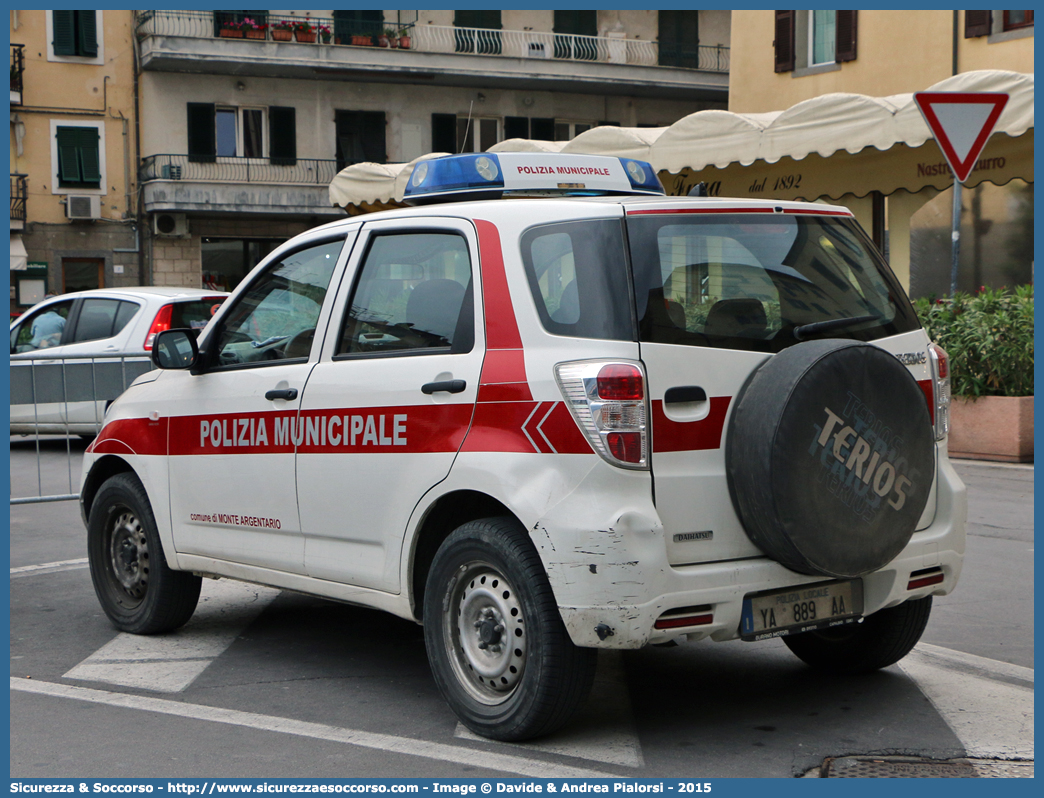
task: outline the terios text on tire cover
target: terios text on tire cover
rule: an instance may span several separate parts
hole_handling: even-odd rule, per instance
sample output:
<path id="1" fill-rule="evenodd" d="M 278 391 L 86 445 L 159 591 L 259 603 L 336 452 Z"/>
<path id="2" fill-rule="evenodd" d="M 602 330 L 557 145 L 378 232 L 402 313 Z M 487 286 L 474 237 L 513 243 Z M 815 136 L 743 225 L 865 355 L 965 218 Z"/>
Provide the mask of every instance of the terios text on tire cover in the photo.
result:
<path id="1" fill-rule="evenodd" d="M 433 677 L 453 712 L 474 732 L 494 739 L 521 740 L 552 732 L 579 709 L 592 686 L 597 649 L 630 649 L 672 641 L 781 638 L 809 667 L 848 674 L 880 669 L 907 655 L 926 627 L 933 597 L 954 590 L 965 549 L 966 493 L 948 460 L 949 381 L 947 354 L 927 338 L 901 285 L 847 209 L 823 204 L 666 196 L 650 164 L 625 158 L 537 153 L 452 155 L 418 162 L 409 177 L 404 208 L 336 221 L 291 239 L 260 263 L 201 331 L 174 328 L 156 335 L 152 356 L 157 369 L 140 377 L 111 407 L 84 460 L 80 495 L 93 581 L 101 606 L 118 629 L 139 634 L 170 632 L 192 617 L 204 577 L 234 578 L 375 608 L 421 623 Z"/>

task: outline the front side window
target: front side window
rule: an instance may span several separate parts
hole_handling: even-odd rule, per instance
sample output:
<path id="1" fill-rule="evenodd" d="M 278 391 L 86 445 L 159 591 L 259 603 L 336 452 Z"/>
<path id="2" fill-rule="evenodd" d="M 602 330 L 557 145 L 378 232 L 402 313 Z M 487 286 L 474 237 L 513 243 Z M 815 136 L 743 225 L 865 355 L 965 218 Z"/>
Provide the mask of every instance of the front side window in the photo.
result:
<path id="1" fill-rule="evenodd" d="M 26 316 L 12 332 L 11 353 L 30 352 L 59 345 L 73 304 L 73 299 L 53 303 Z"/>
<path id="2" fill-rule="evenodd" d="M 1034 10 L 1005 10 L 1003 13 L 1003 27 L 1005 31 L 1034 26 L 1033 23 Z"/>
<path id="3" fill-rule="evenodd" d="M 633 341 L 634 337 L 622 226 L 618 219 L 552 224 L 530 229 L 521 238 L 521 251 L 529 284 L 543 327 L 552 334 L 575 337 Z"/>
<path id="4" fill-rule="evenodd" d="M 337 355 L 411 352 L 417 354 L 440 352 L 460 353 L 470 351 L 474 340 L 471 260 L 466 239 L 459 234 L 448 232 L 406 232 L 374 236 L 362 264 L 359 279 L 353 291 Z"/>
<path id="5" fill-rule="evenodd" d="M 272 264 L 237 299 L 237 303 L 216 332 L 213 364 L 217 367 L 230 367 L 296 360 L 307 361 L 321 308 L 344 240 L 336 240 L 293 252 Z"/>
<path id="6" fill-rule="evenodd" d="M 770 220 L 723 214 L 699 219 L 686 216 L 629 217 L 628 229 L 641 341 L 777 352 L 800 341 L 821 336 L 871 340 L 919 328 L 919 324 L 900 286 L 851 221 L 827 217 L 774 216 Z"/>

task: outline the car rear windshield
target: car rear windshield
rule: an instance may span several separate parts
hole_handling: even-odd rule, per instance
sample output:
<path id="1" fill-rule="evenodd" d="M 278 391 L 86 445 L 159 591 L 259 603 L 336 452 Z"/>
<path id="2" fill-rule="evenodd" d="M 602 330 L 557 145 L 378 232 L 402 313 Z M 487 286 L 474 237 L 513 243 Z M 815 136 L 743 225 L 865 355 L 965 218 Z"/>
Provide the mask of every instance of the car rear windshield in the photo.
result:
<path id="1" fill-rule="evenodd" d="M 678 214 L 628 215 L 627 222 L 640 340 L 646 342 L 777 352 L 799 341 L 824 337 L 872 340 L 920 328 L 914 310 L 890 270 L 852 220 L 830 216 L 775 214 L 768 218 L 753 218 L 747 214 Z"/>
<path id="2" fill-rule="evenodd" d="M 172 306 L 171 329 L 187 328 L 200 330 L 205 327 L 216 310 L 227 297 L 221 296 L 205 297 L 197 300 L 174 302 Z"/>

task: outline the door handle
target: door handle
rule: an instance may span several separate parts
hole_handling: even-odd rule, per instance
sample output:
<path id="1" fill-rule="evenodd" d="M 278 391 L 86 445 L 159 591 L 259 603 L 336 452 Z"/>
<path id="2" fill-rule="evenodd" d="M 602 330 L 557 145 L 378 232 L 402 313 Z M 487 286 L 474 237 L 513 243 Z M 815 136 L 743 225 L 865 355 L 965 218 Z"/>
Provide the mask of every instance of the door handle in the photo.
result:
<path id="1" fill-rule="evenodd" d="M 463 392 L 466 388 L 466 381 L 462 379 L 450 380 L 426 383 L 421 388 L 422 393 L 429 395 L 438 392 L 458 393 Z"/>
<path id="2" fill-rule="evenodd" d="M 702 387 L 696 386 L 679 386 L 670 388 L 665 392 L 664 399 L 664 404 L 685 403 L 698 402 L 707 400 L 707 396 L 705 391 Z"/>
<path id="3" fill-rule="evenodd" d="M 297 398 L 298 394 L 298 390 L 295 388 L 290 388 L 288 389 L 275 389 L 267 391 L 265 395 L 266 400 L 275 400 L 279 399 L 288 400 L 293 400 Z"/>

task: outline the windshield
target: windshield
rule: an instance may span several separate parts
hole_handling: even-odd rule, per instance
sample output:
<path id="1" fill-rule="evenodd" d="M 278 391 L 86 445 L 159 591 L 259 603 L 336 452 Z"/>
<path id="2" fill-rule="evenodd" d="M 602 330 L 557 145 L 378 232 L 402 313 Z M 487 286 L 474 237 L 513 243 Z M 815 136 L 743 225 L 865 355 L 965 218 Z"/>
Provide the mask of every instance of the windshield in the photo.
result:
<path id="1" fill-rule="evenodd" d="M 920 326 L 907 298 L 890 270 L 850 219 L 821 216 L 773 215 L 769 218 L 751 218 L 748 214 L 658 215 L 627 217 L 640 341 L 776 352 L 799 341 L 824 337 L 872 340 L 916 329 Z"/>

